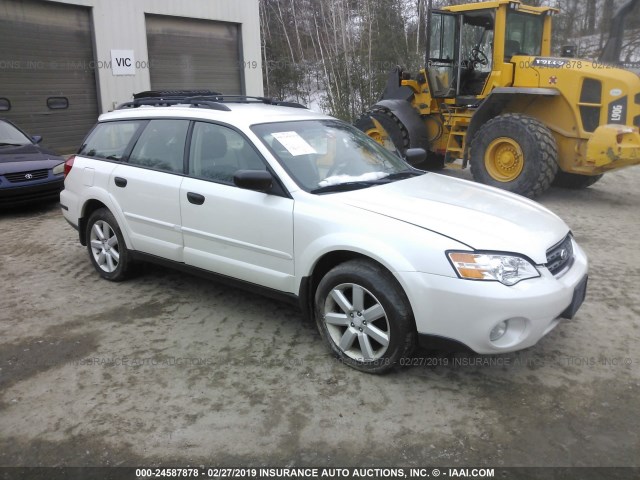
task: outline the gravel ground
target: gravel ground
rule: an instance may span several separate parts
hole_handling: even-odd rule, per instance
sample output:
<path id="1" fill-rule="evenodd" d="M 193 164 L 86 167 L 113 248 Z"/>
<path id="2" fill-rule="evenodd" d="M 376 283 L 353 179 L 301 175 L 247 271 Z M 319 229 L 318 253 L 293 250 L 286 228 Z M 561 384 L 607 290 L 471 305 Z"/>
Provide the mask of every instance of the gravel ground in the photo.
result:
<path id="1" fill-rule="evenodd" d="M 74 230 L 68 226 L 54 203 L 0 214 L 0 466 L 207 465 L 248 466 L 512 466 L 640 466 L 640 213 L 640 167 L 610 174 L 585 191 L 551 190 L 538 200 L 565 219 L 590 257 L 590 287 L 585 304 L 574 319 L 564 322 L 532 348 L 519 353 L 488 357 L 425 351 L 412 365 L 380 377 L 360 373 L 333 361 L 315 329 L 292 307 L 257 295 L 167 269 L 147 266 L 138 277 L 118 285 L 98 278 Z"/>

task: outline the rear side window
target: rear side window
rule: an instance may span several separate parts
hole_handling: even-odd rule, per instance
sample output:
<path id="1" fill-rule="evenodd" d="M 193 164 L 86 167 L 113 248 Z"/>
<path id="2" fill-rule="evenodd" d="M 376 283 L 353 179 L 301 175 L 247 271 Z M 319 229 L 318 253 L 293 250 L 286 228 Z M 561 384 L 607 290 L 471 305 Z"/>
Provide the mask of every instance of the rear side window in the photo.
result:
<path id="1" fill-rule="evenodd" d="M 139 138 L 128 160 L 130 164 L 138 165 L 171 172 L 184 173 L 184 155 L 186 136 L 190 121 L 185 120 L 157 119 L 149 121 Z"/>
<path id="2" fill-rule="evenodd" d="M 79 155 L 117 161 L 121 160 L 134 136 L 144 122 L 145 121 L 140 120 L 136 121 L 106 122 L 97 125 L 87 138 L 85 142 L 80 148 Z"/>

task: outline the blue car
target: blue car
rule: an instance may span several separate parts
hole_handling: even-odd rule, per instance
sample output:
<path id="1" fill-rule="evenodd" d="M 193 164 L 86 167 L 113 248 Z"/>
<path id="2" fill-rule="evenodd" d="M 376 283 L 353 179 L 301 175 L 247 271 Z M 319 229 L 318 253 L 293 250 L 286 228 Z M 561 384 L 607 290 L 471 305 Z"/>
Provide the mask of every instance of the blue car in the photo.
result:
<path id="1" fill-rule="evenodd" d="M 0 207 L 21 205 L 44 200 L 58 200 L 60 191 L 64 188 L 64 159 L 53 152 L 39 145 L 43 137 L 37 136 L 31 137 L 8 120 L 0 119 Z"/>

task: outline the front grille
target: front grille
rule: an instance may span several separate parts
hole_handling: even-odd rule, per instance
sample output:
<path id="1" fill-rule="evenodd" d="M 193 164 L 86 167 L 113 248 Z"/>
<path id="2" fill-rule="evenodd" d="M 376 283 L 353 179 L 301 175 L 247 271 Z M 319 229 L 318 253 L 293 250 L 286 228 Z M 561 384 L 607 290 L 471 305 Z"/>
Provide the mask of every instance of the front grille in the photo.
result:
<path id="1" fill-rule="evenodd" d="M 34 180 L 43 179 L 48 177 L 48 169 L 43 169 L 41 170 L 36 170 L 24 172 L 5 174 L 5 176 L 9 182 L 16 183 L 25 182 Z"/>
<path id="2" fill-rule="evenodd" d="M 553 275 L 557 275 L 566 269 L 570 267 L 574 259 L 574 255 L 571 236 L 570 234 L 558 244 L 550 248 L 547 252 L 547 262 L 545 265 Z"/>

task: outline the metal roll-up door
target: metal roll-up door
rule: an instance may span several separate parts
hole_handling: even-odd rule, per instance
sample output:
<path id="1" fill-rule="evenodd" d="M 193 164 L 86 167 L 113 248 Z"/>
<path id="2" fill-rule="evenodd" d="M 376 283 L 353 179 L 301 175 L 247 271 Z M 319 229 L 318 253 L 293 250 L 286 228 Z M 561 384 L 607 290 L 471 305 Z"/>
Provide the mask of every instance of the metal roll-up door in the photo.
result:
<path id="1" fill-rule="evenodd" d="M 75 151 L 88 131 L 97 120 L 98 113 L 90 8 L 30 0 L 0 0 L 0 98 L 6 98 L 9 102 L 0 102 L 0 116 L 9 119 L 32 135 L 36 134 L 44 136 L 44 144 L 61 153 L 71 153 Z"/>
<path id="2" fill-rule="evenodd" d="M 227 94 L 244 94 L 242 74 L 239 25 L 232 23 L 175 17 L 152 15 L 146 15 L 147 44 L 150 67 L 150 82 L 152 90 L 182 90 L 187 89 L 212 90 Z"/>

